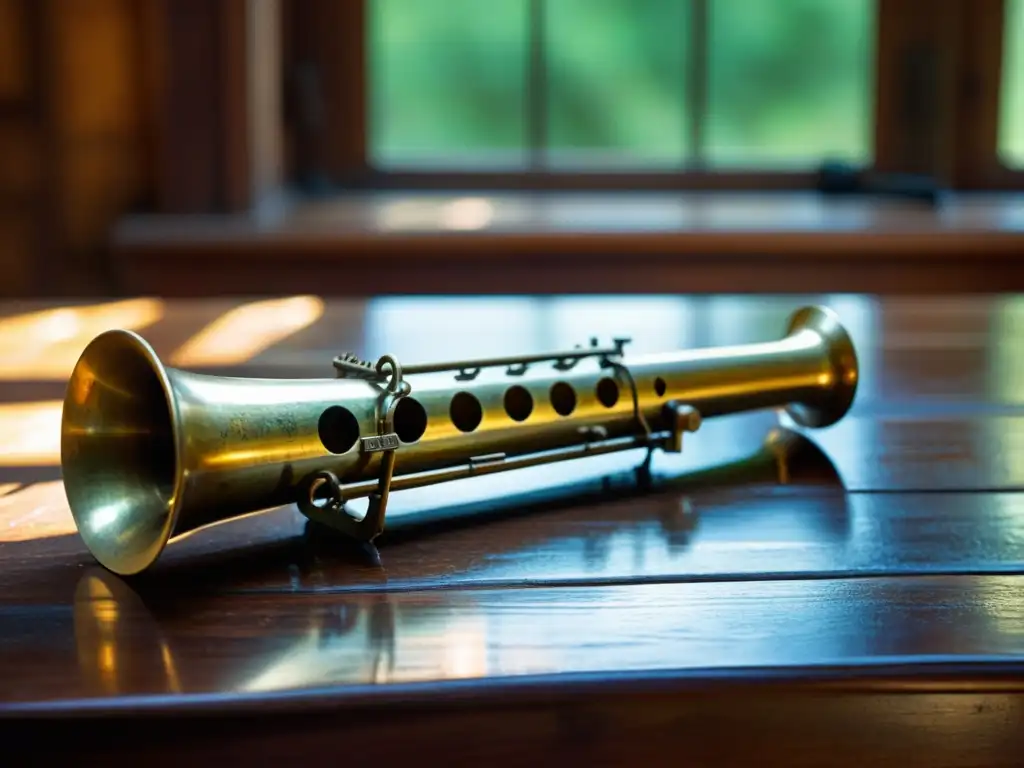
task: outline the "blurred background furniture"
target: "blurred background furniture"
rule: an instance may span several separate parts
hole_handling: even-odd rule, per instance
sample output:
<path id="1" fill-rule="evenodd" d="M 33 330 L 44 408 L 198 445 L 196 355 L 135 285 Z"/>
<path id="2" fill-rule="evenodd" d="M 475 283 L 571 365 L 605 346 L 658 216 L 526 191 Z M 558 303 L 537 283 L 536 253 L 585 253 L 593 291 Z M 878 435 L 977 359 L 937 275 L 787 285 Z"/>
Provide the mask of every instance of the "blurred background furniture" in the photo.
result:
<path id="1" fill-rule="evenodd" d="M 352 295 L 395 292 L 874 290 L 887 292 L 1020 289 L 1024 215 L 1024 12 L 1021 0 L 618 0 L 595 7 L 579 0 L 492 0 L 294 0 L 0 0 L 0 292 L 10 297 L 298 291 Z"/>

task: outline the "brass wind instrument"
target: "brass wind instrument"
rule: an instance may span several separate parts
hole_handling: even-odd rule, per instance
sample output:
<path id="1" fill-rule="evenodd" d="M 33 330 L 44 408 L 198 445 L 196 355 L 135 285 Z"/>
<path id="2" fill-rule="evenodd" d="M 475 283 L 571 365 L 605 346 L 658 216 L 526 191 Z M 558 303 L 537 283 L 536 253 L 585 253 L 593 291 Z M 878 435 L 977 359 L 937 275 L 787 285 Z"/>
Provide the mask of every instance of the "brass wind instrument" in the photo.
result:
<path id="1" fill-rule="evenodd" d="M 248 379 L 205 375 L 165 367 L 147 342 L 131 331 L 103 332 L 85 348 L 70 378 L 63 408 L 61 454 L 64 485 L 74 520 L 87 547 L 102 565 L 121 576 L 141 572 L 156 561 L 169 540 L 211 524 L 295 502 L 304 516 L 365 542 L 383 532 L 389 493 L 414 487 L 630 449 L 681 451 L 684 433 L 698 430 L 702 419 L 756 409 L 784 407 L 798 424 L 812 428 L 833 425 L 849 410 L 856 392 L 858 365 L 853 344 L 835 314 L 825 307 L 804 307 L 792 315 L 784 338 L 773 342 L 635 356 L 625 355 L 626 339 L 553 353 L 408 366 L 385 354 L 374 365 L 347 354 L 334 359 L 335 379 Z M 367 513 L 357 517 L 345 502 L 368 497 Z"/>

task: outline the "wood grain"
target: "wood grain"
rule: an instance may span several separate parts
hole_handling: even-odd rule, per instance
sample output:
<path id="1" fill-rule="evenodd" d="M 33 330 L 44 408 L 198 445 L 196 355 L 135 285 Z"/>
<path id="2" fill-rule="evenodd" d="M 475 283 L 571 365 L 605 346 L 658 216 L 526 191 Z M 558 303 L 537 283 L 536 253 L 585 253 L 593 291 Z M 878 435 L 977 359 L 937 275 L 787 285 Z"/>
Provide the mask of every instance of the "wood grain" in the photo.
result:
<path id="1" fill-rule="evenodd" d="M 0 0 L 0 105 L 19 102 L 27 98 L 30 86 L 29 59 L 27 40 L 27 22 L 24 5 L 20 0 Z"/>
<path id="2" fill-rule="evenodd" d="M 55 462 L 0 470 L 0 672 L 0 737 L 47 757 L 73 741 L 80 754 L 112 764 L 300 755 L 313 765 L 345 739 L 372 739 L 372 761 L 409 761 L 429 749 L 453 763 L 678 763 L 682 754 L 698 762 L 779 765 L 1014 765 L 1024 746 L 1019 724 L 1024 706 L 1024 495 L 1017 339 L 1024 317 L 1018 297 L 903 298 L 793 295 L 757 297 L 573 297 L 328 300 L 316 319 L 240 364 L 205 370 L 242 375 L 323 376 L 324 362 L 343 349 L 391 351 L 412 360 L 563 347 L 590 334 L 632 334 L 640 351 L 774 339 L 791 309 L 810 300 L 834 305 L 853 335 L 863 362 L 858 400 L 851 416 L 828 430 L 800 433 L 766 412 L 707 421 L 681 456 L 657 458 L 653 486 L 637 488 L 630 454 L 395 494 L 388 530 L 375 547 L 352 547 L 285 508 L 210 528 L 171 545 L 155 569 L 141 578 L 120 579 L 97 567 L 74 533 Z M 145 334 L 165 358 L 244 301 L 167 301 Z M 0 376 L 0 401 L 6 406 L 56 395 L 64 383 L 54 368 L 36 380 Z M 44 307 L 3 305 L 0 322 L 26 336 L 24 314 Z M 166 714 L 189 718 L 161 728 Z M 20 437 L 5 432 L 8 455 Z"/>
<path id="3" fill-rule="evenodd" d="M 117 707 L 172 705 L 172 700 L 144 702 L 143 697 L 191 696 L 229 691 L 242 700 L 263 694 L 335 689 L 340 702 L 349 693 L 372 698 L 368 685 L 387 697 L 386 687 L 476 680 L 499 685 L 508 678 L 560 675 L 683 673 L 699 676 L 742 672 L 747 675 L 843 668 L 870 676 L 877 666 L 915 664 L 924 669 L 985 661 L 1023 670 L 1021 576 L 951 576 L 773 581 L 769 576 L 740 582 L 672 583 L 515 589 L 478 588 L 341 594 L 326 591 L 296 595 L 287 600 L 275 595 L 234 595 L 228 612 L 221 598 L 146 602 L 104 572 L 84 571 L 69 608 L 27 607 L 7 611 L 5 618 L 19 617 L 25 631 L 6 655 L 15 668 L 6 676 L 0 713 L 31 703 L 100 698 Z"/>
<path id="4" fill-rule="evenodd" d="M 606 683 L 553 686 L 532 681 L 521 686 L 493 687 L 484 692 L 468 685 L 446 694 L 433 689 L 413 701 L 407 688 L 400 701 L 374 706 L 365 700 L 313 711 L 282 700 L 272 711 L 225 715 L 214 700 L 199 716 L 167 718 L 98 713 L 60 721 L 0 721 L 5 744 L 32 749 L 35 756 L 60 758 L 67 750 L 53 738 L 55 723 L 79 753 L 97 757 L 106 765 L 180 766 L 182 760 L 293 760 L 298 752 L 309 765 L 337 765 L 339 751 L 354 743 L 370 743 L 348 759 L 360 764 L 400 765 L 425 754 L 442 755 L 447 765 L 564 765 L 578 760 L 593 765 L 695 765 L 844 766 L 883 765 L 941 768 L 1018 765 L 1023 744 L 1018 724 L 1022 713 L 1017 693 L 994 688 L 978 693 L 964 693 L 954 676 L 932 690 L 894 689 L 882 684 L 869 691 L 840 682 L 832 686 L 810 685 L 799 679 L 684 681 L 659 677 L 620 683 L 610 690 Z"/>

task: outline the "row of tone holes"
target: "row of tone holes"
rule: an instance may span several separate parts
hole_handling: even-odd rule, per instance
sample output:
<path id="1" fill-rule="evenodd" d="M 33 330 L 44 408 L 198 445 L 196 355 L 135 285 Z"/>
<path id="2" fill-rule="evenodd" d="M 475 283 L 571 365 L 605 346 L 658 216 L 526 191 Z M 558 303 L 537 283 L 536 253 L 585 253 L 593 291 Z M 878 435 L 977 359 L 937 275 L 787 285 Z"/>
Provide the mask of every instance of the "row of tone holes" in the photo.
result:
<path id="1" fill-rule="evenodd" d="M 468 433 L 477 429 L 483 419 L 483 409 L 478 399 L 469 392 L 459 392 L 453 397 L 449 414 L 453 424 L 462 432 Z M 504 397 L 504 406 L 506 413 L 513 421 L 523 422 L 532 414 L 534 404 L 533 398 L 527 389 L 519 385 L 514 385 L 507 390 Z M 557 382 L 550 388 L 550 399 L 552 407 L 560 416 L 567 417 L 575 410 L 577 403 L 576 393 L 572 386 L 564 382 Z M 602 378 L 598 383 L 596 389 L 597 400 L 607 408 L 612 408 L 618 401 L 620 393 L 618 384 L 612 378 Z M 659 377 L 655 381 L 654 387 L 657 396 L 663 397 L 667 388 L 664 380 Z"/>
<path id="2" fill-rule="evenodd" d="M 345 453 L 353 447 L 359 438 L 359 424 L 352 412 L 341 406 L 332 406 L 324 411 L 319 421 L 319 436 L 326 449 L 336 454 Z M 403 443 L 414 443 L 422 437 L 427 427 L 427 414 L 422 405 L 414 397 L 405 397 L 398 403 L 394 416 L 394 431 Z M 472 393 L 461 391 L 453 397 L 449 411 L 451 421 L 461 432 L 470 433 L 478 428 L 483 419 L 483 409 L 478 399 Z M 525 387 L 514 385 L 507 390 L 504 397 L 505 412 L 513 421 L 524 422 L 532 413 L 534 405 L 533 397 Z M 572 386 L 564 382 L 557 382 L 550 389 L 551 404 L 556 413 L 564 417 L 570 416 L 577 406 L 577 396 Z M 610 409 L 619 401 L 619 385 L 612 378 L 602 378 L 596 386 L 596 397 L 602 405 Z M 653 383 L 658 398 L 664 396 L 666 389 L 665 381 L 659 377 Z"/>

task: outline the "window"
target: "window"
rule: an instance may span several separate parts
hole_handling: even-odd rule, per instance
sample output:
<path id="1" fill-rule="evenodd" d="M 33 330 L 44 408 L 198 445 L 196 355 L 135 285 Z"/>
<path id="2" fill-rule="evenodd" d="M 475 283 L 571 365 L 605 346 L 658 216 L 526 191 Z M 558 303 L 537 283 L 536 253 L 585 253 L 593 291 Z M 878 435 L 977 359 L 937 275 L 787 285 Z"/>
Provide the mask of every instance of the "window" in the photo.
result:
<path id="1" fill-rule="evenodd" d="M 809 169 L 827 158 L 866 165 L 872 158 L 876 0 L 459 0 L 368 0 L 369 161 L 382 169 L 673 170 L 687 167 Z"/>
<path id="2" fill-rule="evenodd" d="M 999 153 L 1001 160 L 1009 166 L 1024 168 L 1024 0 L 1008 0 L 1006 4 L 1005 29 L 1000 106 Z"/>
<path id="3" fill-rule="evenodd" d="M 233 4 L 230 14 L 207 4 L 167 5 L 166 19 L 152 24 L 163 51 L 187 51 L 161 69 L 167 81 L 154 110 L 161 171 L 157 198 L 162 211 L 236 210 L 284 183 L 316 195 L 351 190 L 548 190 L 807 189 L 818 183 L 817 167 L 828 159 L 895 174 L 928 174 L 958 189 L 1012 189 L 1024 184 L 1024 0 L 582 0 L 305 0 L 301 3 Z M 258 149 L 280 145 L 279 155 Z"/>
<path id="4" fill-rule="evenodd" d="M 526 0 L 371 0 L 369 7 L 370 151 L 374 163 L 384 166 L 522 166 L 527 142 L 523 108 L 526 93 L 527 25 Z"/>

